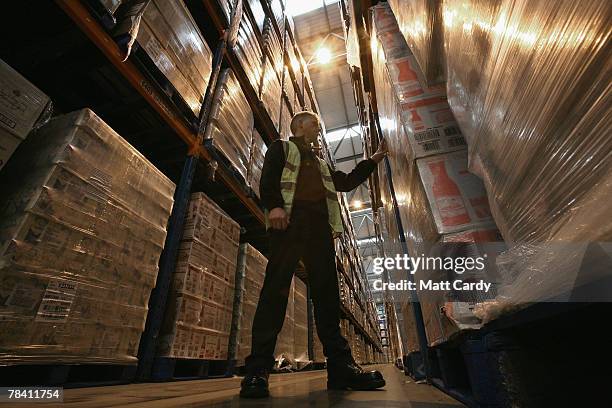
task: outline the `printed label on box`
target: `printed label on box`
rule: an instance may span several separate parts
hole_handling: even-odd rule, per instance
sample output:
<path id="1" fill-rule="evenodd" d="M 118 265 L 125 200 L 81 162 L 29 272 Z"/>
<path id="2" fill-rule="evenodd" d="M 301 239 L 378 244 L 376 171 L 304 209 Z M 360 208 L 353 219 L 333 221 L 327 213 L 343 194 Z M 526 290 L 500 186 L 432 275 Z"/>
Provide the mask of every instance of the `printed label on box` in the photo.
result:
<path id="1" fill-rule="evenodd" d="M 69 316 L 75 297 L 78 284 L 77 282 L 59 279 L 51 279 L 44 294 L 36 316 L 35 321 L 44 322 L 66 322 Z"/>

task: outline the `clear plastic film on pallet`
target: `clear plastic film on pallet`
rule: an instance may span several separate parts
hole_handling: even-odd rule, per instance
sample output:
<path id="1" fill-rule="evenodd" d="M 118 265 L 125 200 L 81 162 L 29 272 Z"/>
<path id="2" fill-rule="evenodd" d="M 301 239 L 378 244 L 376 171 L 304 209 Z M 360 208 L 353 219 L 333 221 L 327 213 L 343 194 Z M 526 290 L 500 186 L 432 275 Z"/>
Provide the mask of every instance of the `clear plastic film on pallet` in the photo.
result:
<path id="1" fill-rule="evenodd" d="M 236 43 L 234 47 L 234 52 L 250 83 L 256 92 L 260 89 L 260 85 L 262 80 L 263 68 L 262 64 L 263 54 L 263 49 L 258 36 L 261 32 L 257 23 L 253 22 L 248 13 L 243 12 L 241 16 Z"/>
<path id="2" fill-rule="evenodd" d="M 496 301 L 483 304 L 478 312 L 485 322 L 515 308 L 537 301 L 610 301 L 610 291 L 602 293 L 595 289 L 609 286 L 596 283 L 601 279 L 609 279 L 612 232 L 612 209 L 609 198 L 612 194 L 612 147 L 610 105 L 610 50 L 612 3 L 604 0 L 585 2 L 507 1 L 484 1 L 448 2 L 444 4 L 445 46 L 447 61 L 449 102 L 468 141 L 470 170 L 483 178 L 495 220 L 510 249 L 498 262 L 505 284 L 501 287 Z"/>
<path id="3" fill-rule="evenodd" d="M 284 18 L 285 18 L 284 11 L 284 6 L 285 0 L 262 0 L 267 1 L 270 5 L 271 10 L 275 20 L 278 26 L 281 33 L 285 31 L 285 27 Z"/>
<path id="4" fill-rule="evenodd" d="M 237 347 L 237 366 L 244 366 L 245 358 L 251 353 L 252 325 L 259 299 L 259 295 L 264 281 L 267 263 L 267 259 L 253 247 L 249 244 L 241 244 L 240 250 L 242 256 L 245 256 L 245 274 L 243 282 L 242 295 L 240 322 L 240 331 L 238 332 Z"/>
<path id="5" fill-rule="evenodd" d="M 251 150 L 254 120 L 251 108 L 232 70 L 226 69 L 220 73 L 215 92 L 214 100 L 205 137 L 212 140 L 213 145 L 228 159 L 234 169 L 238 171 L 245 181 L 249 180 L 247 176 L 251 154 Z"/>
<path id="6" fill-rule="evenodd" d="M 255 194 L 259 197 L 260 193 L 260 181 L 265 155 L 267 151 L 267 147 L 261 136 L 257 130 L 253 129 L 252 141 L 251 156 L 249 167 L 248 182 L 249 185 Z"/>
<path id="7" fill-rule="evenodd" d="M 427 151 L 427 144 L 410 143 L 417 140 L 415 112 L 406 117 L 405 106 L 426 101 L 425 108 L 435 112 L 447 111 L 449 116 L 438 117 L 434 126 L 425 129 L 425 133 L 441 124 L 445 135 L 453 134 L 446 141 L 452 141 L 457 134 L 446 131 L 457 126 L 444 99 L 443 89 L 436 87 L 423 87 L 418 76 L 406 75 L 402 78 L 400 62 L 411 56 L 387 6 L 378 6 L 373 9 L 373 22 L 374 33 L 372 43 L 373 66 L 379 117 L 383 134 L 389 145 L 391 174 L 409 255 L 413 257 L 437 256 L 431 251 L 450 251 L 456 244 L 445 244 L 445 238 L 450 234 L 470 230 L 492 229 L 494 225 L 483 182 L 467 171 L 467 152 L 459 146 L 441 146 L 433 152 L 442 154 L 430 155 Z M 443 341 L 456 331 L 474 323 L 473 310 L 477 300 L 459 301 L 453 291 L 439 292 L 424 289 L 417 294 L 422 306 L 429 341 L 433 343 Z M 390 191 L 384 185 L 382 192 L 388 241 L 383 243 L 386 256 L 403 255 L 405 251 L 394 236 L 398 230 Z M 447 278 L 443 272 L 419 269 L 414 274 L 415 283 L 427 280 L 439 281 Z M 391 282 L 397 282 L 407 278 L 405 269 L 391 269 L 388 273 Z M 401 291 L 397 295 L 401 302 L 411 301 L 408 291 Z M 448 317 L 439 313 L 449 300 Z M 489 248 L 494 255 L 499 254 L 499 247 Z M 440 97 L 440 104 L 428 102 Z M 418 67 L 413 65 L 414 73 L 419 74 Z M 461 313 L 467 308 L 473 314 Z M 447 324 L 450 328 L 444 330 L 439 329 Z M 380 173 L 385 179 L 387 169 Z M 422 116 L 427 112 L 415 111 Z M 451 252 L 451 257 L 460 255 Z M 463 245 L 469 245 L 469 238 Z"/>
<path id="8" fill-rule="evenodd" d="M 283 52 L 283 45 L 278 35 L 272 25 L 272 21 L 268 18 L 265 25 L 263 35 L 264 47 L 267 51 L 268 55 L 271 59 L 273 67 L 279 79 L 282 79 L 284 63 Z"/>
<path id="9" fill-rule="evenodd" d="M 179 248 L 179 252 L 163 324 L 160 335 L 159 355 L 167 357 L 220 360 L 227 359 L 229 335 L 231 326 L 238 244 L 240 233 L 240 226 L 203 193 L 194 193 L 191 197 L 186 216 L 182 242 Z"/>
<path id="10" fill-rule="evenodd" d="M 314 318 L 309 321 L 310 328 L 312 335 L 312 341 L 313 345 L 312 346 L 313 350 L 312 361 L 316 363 L 321 363 L 325 362 L 325 358 L 322 344 L 317 333 L 317 329 L 315 320 Z M 314 306 L 310 298 L 308 301 L 308 306 L 311 310 L 311 316 L 315 317 L 314 316 Z"/>
<path id="11" fill-rule="evenodd" d="M 308 320 L 307 285 L 299 279 L 295 279 L 294 284 L 294 351 L 295 361 L 302 362 L 309 361 L 308 348 Z"/>
<path id="12" fill-rule="evenodd" d="M 285 65 L 283 71 L 283 90 L 288 99 L 291 108 L 294 113 L 302 110 L 295 108 L 296 96 L 295 88 L 289 71 L 291 68 Z"/>
<path id="13" fill-rule="evenodd" d="M 260 94 L 260 98 L 274 125 L 280 131 L 280 111 L 281 107 L 279 101 L 281 100 L 282 88 L 280 80 L 275 71 L 270 59 L 266 57 L 264 59 L 262 80 Z"/>
<path id="14" fill-rule="evenodd" d="M 281 110 L 280 115 L 280 131 L 279 129 L 280 138 L 284 140 L 288 140 L 291 135 L 290 125 L 292 117 L 289 106 L 284 98 L 282 97 L 280 105 Z"/>
<path id="15" fill-rule="evenodd" d="M 0 203 L 0 330 L 3 334 L 0 344 L 0 360 L 2 364 L 75 363 L 135 363 L 140 337 L 144 328 L 149 297 L 156 281 L 159 259 L 165 240 L 167 223 L 173 204 L 174 184 L 90 110 L 85 109 L 55 118 L 25 140 L 16 157 L 2 172 L 3 192 Z"/>
<path id="16" fill-rule="evenodd" d="M 442 5 L 444 0 L 389 0 L 389 4 L 398 22 L 400 30 L 415 56 L 428 84 L 433 84 L 444 80 L 444 59 Z"/>
<path id="17" fill-rule="evenodd" d="M 291 283 L 288 295 L 288 301 L 283 326 L 277 337 L 277 341 L 274 354 L 278 366 L 281 367 L 287 364 L 292 365 L 295 360 L 294 339 L 294 302 L 295 282 L 298 278 L 294 277 Z"/>
<path id="18" fill-rule="evenodd" d="M 147 5 L 138 29 L 136 40 L 156 66 L 178 92 L 197 117 L 202 104 L 212 69 L 212 53 L 184 3 L 178 0 L 150 0 Z"/>

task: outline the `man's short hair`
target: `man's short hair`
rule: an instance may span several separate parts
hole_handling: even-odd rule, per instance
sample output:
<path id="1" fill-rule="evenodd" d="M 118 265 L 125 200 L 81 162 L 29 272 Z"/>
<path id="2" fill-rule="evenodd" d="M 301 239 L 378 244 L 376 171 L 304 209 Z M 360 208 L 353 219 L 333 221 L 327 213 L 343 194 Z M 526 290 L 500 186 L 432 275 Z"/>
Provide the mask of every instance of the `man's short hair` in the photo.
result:
<path id="1" fill-rule="evenodd" d="M 319 116 L 315 113 L 310 111 L 302 111 L 297 113 L 293 116 L 291 121 L 290 128 L 292 134 L 295 135 L 297 130 L 298 126 L 302 124 L 305 120 L 310 119 L 315 119 L 320 122 Z"/>

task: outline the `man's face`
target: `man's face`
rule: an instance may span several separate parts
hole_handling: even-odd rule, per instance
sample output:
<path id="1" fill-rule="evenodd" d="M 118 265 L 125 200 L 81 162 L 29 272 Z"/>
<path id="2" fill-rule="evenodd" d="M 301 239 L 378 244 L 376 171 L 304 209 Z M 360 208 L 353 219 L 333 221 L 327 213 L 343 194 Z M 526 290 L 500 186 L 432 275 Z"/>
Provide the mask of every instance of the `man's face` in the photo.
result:
<path id="1" fill-rule="evenodd" d="M 302 122 L 302 134 L 304 138 L 306 143 L 315 143 L 321 131 L 321 126 L 319 122 L 316 118 L 308 118 Z"/>

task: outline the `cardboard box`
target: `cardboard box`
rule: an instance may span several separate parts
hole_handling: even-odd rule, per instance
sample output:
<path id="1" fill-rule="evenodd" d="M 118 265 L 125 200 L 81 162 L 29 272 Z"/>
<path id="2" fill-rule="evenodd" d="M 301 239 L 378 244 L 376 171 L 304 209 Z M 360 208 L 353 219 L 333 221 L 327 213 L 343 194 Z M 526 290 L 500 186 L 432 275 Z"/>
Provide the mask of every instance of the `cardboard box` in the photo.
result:
<path id="1" fill-rule="evenodd" d="M 421 182 L 424 188 L 438 232 L 442 234 L 461 231 L 481 225 L 494 224 L 488 202 L 486 191 L 482 182 L 478 177 L 470 173 L 467 168 L 467 151 L 462 151 L 438 155 L 420 159 L 416 161 L 418 168 Z"/>
<path id="2" fill-rule="evenodd" d="M 12 134 L 0 129 L 0 170 L 1 170 L 17 148 L 22 140 Z"/>

